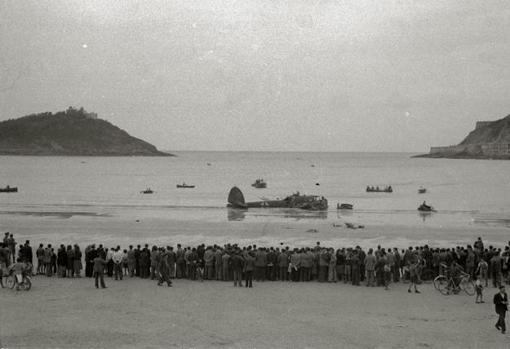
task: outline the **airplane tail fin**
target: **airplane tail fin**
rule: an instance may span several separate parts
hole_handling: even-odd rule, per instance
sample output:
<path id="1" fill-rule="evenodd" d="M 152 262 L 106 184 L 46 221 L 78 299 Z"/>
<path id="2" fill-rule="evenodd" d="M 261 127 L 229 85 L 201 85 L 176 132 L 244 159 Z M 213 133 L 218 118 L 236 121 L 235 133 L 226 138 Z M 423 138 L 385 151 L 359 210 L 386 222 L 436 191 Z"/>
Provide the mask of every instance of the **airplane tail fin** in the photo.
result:
<path id="1" fill-rule="evenodd" d="M 240 189 L 237 187 L 232 187 L 229 194 L 228 199 L 228 203 L 229 203 L 234 207 L 244 207 L 245 205 L 245 201 L 244 196 Z"/>

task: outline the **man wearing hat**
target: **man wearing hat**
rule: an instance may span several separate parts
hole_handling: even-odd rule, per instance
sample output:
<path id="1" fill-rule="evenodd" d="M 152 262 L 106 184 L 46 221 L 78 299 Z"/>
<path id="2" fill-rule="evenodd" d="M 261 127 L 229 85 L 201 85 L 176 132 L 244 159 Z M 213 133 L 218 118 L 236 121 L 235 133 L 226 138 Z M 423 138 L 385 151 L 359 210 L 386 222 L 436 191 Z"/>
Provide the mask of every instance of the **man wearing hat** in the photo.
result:
<path id="1" fill-rule="evenodd" d="M 497 324 L 494 326 L 504 334 L 506 330 L 505 320 L 505 316 L 508 309 L 507 307 L 508 301 L 507 295 L 505 291 L 505 286 L 499 286 L 499 291 L 496 295 L 495 293 L 494 298 L 495 310 L 499 317 Z"/>

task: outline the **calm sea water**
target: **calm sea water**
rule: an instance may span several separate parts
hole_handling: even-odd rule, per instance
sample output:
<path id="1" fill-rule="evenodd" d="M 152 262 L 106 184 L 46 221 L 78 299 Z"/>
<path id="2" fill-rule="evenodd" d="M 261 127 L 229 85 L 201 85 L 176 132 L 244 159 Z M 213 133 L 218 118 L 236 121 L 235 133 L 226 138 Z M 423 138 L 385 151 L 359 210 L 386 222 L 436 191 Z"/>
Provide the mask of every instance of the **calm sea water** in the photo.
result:
<path id="1" fill-rule="evenodd" d="M 108 217 L 119 219 L 156 219 L 174 221 L 226 222 L 230 221 L 261 222 L 309 222 L 318 221 L 334 223 L 345 219 L 365 225 L 397 225 L 412 227 L 427 225 L 434 227 L 490 226 L 510 227 L 510 161 L 425 159 L 415 159 L 404 153 L 291 153 L 269 152 L 178 152 L 175 157 L 0 157 L 0 186 L 18 186 L 19 192 L 15 194 L 0 193 L 0 220 L 16 217 L 29 217 L 42 220 L 48 217 L 65 218 L 78 217 L 91 220 L 101 218 L 108 222 Z M 242 190 L 247 201 L 281 197 L 297 192 L 326 196 L 330 204 L 329 212 L 313 213 L 296 210 L 250 210 L 246 212 L 232 212 L 225 207 L 229 190 L 234 184 Z M 390 194 L 364 192 L 367 185 L 392 185 L 394 192 Z M 435 207 L 439 212 L 424 216 L 418 215 L 417 208 L 424 200 Z M 254 189 L 250 184 L 260 176 L 268 182 L 268 189 Z M 337 212 L 336 203 L 350 203 L 355 206 L 353 212 Z M 195 185 L 195 189 L 177 189 L 176 184 L 184 182 Z M 139 192 L 149 187 L 156 192 L 148 196 Z M 427 188 L 427 194 L 417 194 L 420 186 Z"/>

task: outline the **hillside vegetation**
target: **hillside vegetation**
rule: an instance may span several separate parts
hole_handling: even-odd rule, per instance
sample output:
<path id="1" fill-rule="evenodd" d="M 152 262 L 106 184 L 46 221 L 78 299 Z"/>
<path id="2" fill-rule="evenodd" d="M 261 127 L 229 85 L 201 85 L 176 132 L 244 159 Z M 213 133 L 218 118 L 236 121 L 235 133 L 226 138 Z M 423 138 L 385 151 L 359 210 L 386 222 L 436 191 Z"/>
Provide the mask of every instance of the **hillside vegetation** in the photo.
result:
<path id="1" fill-rule="evenodd" d="M 123 130 L 102 119 L 98 119 L 96 114 L 87 112 L 82 108 L 77 110 L 71 107 L 67 110 L 55 113 L 46 112 L 0 122 L 0 155 L 40 155 L 107 156 L 172 156 L 160 151 L 154 146 L 142 140 L 131 136 Z"/>

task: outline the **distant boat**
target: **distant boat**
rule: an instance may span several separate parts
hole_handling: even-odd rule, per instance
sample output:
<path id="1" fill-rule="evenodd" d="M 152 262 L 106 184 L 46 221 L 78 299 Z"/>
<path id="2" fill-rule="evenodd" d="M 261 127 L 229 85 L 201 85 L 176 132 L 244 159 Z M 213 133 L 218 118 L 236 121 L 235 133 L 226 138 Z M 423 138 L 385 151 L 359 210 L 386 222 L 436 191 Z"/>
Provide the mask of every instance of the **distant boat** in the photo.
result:
<path id="1" fill-rule="evenodd" d="M 366 188 L 366 192 L 370 192 L 385 193 L 392 193 L 393 191 L 393 190 L 391 185 L 384 188 L 380 188 L 377 186 L 375 187 L 371 186 L 367 186 Z"/>
<path id="2" fill-rule="evenodd" d="M 195 188 L 195 185 L 189 185 L 184 182 L 181 184 L 177 184 L 176 187 L 179 188 Z"/>
<path id="3" fill-rule="evenodd" d="M 146 194 L 152 194 L 155 192 L 149 188 L 148 188 L 144 190 L 139 193 Z"/>
<path id="4" fill-rule="evenodd" d="M 18 192 L 18 188 L 16 187 L 10 187 L 8 184 L 6 187 L 2 188 L 0 188 L 0 192 L 4 192 L 8 193 L 13 192 Z"/>
<path id="5" fill-rule="evenodd" d="M 337 209 L 342 210 L 351 210 L 353 209 L 353 205 L 351 204 L 345 203 L 341 203 L 343 204 L 337 204 Z"/>
<path id="6" fill-rule="evenodd" d="M 257 179 L 252 185 L 253 187 L 258 188 L 265 188 L 267 187 L 267 183 L 261 178 L 259 179 Z"/>
<path id="7" fill-rule="evenodd" d="M 421 186 L 418 190 L 419 195 L 420 194 L 422 194 L 426 193 L 427 189 L 422 187 Z"/>
<path id="8" fill-rule="evenodd" d="M 418 207 L 418 211 L 423 212 L 437 212 L 432 206 L 428 205 L 424 202 Z"/>

